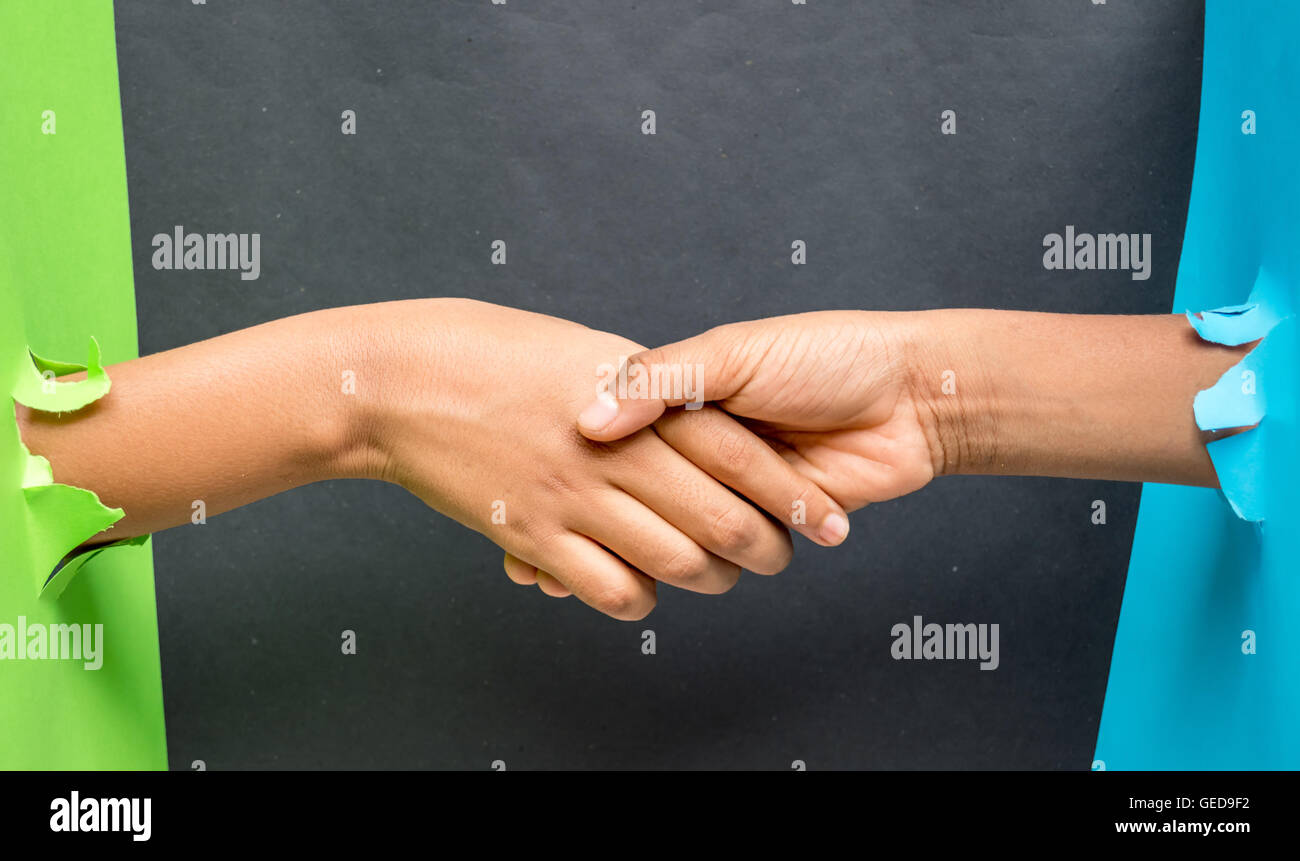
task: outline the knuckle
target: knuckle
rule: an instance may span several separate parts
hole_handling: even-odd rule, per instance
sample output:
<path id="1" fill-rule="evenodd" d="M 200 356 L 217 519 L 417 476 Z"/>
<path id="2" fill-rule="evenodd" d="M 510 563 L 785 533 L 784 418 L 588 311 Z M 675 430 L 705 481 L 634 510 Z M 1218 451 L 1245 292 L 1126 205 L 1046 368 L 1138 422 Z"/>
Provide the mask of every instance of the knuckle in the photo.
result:
<path id="1" fill-rule="evenodd" d="M 639 367 L 642 372 L 648 372 L 655 366 L 667 363 L 667 356 L 662 348 L 648 348 L 634 354 L 628 358 L 627 365 L 630 374 L 632 368 Z"/>
<path id="2" fill-rule="evenodd" d="M 707 555 L 701 548 L 693 544 L 674 551 L 659 567 L 660 578 L 666 581 L 679 584 L 692 584 L 704 577 L 709 567 Z"/>
<path id="3" fill-rule="evenodd" d="M 726 551 L 739 551 L 747 549 L 754 544 L 758 536 L 758 529 L 754 518 L 737 506 L 729 506 L 714 516 L 710 528 L 710 536 L 717 546 Z"/>
<path id="4" fill-rule="evenodd" d="M 507 520 L 505 527 L 506 533 L 535 547 L 548 547 L 558 536 L 555 519 L 537 511 L 525 511 L 512 514 Z"/>
<path id="5" fill-rule="evenodd" d="M 717 435 L 714 442 L 714 457 L 719 467 L 725 471 L 728 476 L 735 477 L 744 475 L 753 465 L 755 460 L 755 438 L 746 431 L 740 432 L 729 430 Z"/>
<path id="6" fill-rule="evenodd" d="M 561 470 L 551 469 L 542 474 L 539 480 L 544 492 L 548 495 L 562 498 L 578 496 L 585 488 L 570 475 Z"/>

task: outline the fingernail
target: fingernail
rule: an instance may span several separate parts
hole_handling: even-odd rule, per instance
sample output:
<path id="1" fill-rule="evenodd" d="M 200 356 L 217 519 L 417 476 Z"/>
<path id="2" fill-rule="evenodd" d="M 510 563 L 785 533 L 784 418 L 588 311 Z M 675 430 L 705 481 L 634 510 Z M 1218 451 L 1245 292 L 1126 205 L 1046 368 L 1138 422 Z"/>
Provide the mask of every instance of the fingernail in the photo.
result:
<path id="1" fill-rule="evenodd" d="M 825 543 L 829 545 L 838 545 L 845 539 L 849 531 L 849 523 L 846 517 L 837 513 L 832 513 L 823 520 L 818 531 L 818 537 Z"/>
<path id="2" fill-rule="evenodd" d="M 608 391 L 602 391 L 597 394 L 597 399 L 582 410 L 578 418 L 578 423 L 582 429 L 595 432 L 602 431 L 612 423 L 618 414 L 619 408 L 618 401 Z"/>

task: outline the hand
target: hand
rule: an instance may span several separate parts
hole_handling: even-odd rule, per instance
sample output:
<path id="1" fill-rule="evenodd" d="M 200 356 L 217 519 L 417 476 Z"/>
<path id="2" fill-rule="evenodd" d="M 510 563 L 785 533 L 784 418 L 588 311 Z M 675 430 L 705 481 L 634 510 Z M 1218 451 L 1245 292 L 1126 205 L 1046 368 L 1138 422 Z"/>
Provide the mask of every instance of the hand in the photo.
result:
<path id="1" fill-rule="evenodd" d="M 58 414 L 16 407 L 24 442 L 52 464 L 56 481 L 91 490 L 125 513 L 111 528 L 86 539 L 87 546 L 144 534 L 190 522 L 193 502 L 202 501 L 208 517 L 317 480 L 372 477 L 400 483 L 433 507 L 484 533 L 508 551 L 506 569 L 517 582 L 536 583 L 550 595 L 572 594 L 621 619 L 641 618 L 655 605 L 655 579 L 700 592 L 723 592 L 738 580 L 741 565 L 767 575 L 782 569 L 792 556 L 789 533 L 721 484 L 739 463 L 760 487 L 753 499 L 763 507 L 796 498 L 817 518 L 840 510 L 833 500 L 725 414 L 715 408 L 674 417 L 616 444 L 592 444 L 574 429 L 571 417 L 595 391 L 599 372 L 642 348 L 626 340 L 557 319 L 465 300 L 432 299 L 327 309 L 273 321 L 109 367 L 112 392 L 80 410 Z"/>
<path id="2" fill-rule="evenodd" d="M 918 395 L 910 314 L 860 312 L 817 312 L 720 326 L 688 340 L 633 355 L 628 365 L 702 367 L 702 400 L 714 402 L 737 417 L 848 510 L 916 491 L 932 479 L 944 466 L 929 397 Z M 594 441 L 616 440 L 660 418 L 667 407 L 681 405 L 683 398 L 600 400 L 580 414 L 580 431 Z M 744 495 L 751 492 L 750 482 L 731 485 Z M 936 375 L 932 390 L 942 384 Z"/>
<path id="3" fill-rule="evenodd" d="M 1028 475 L 1218 486 L 1218 480 L 1204 443 L 1221 435 L 1198 429 L 1192 406 L 1197 393 L 1214 385 L 1254 344 L 1227 346 L 1201 340 L 1182 315 L 1083 315 L 973 309 L 946 309 L 917 312 L 821 312 L 721 326 L 696 337 L 630 357 L 630 366 L 702 365 L 702 398 L 746 419 L 746 424 L 848 510 L 911 492 L 942 474 Z M 645 426 L 682 399 L 608 398 L 593 403 L 579 415 L 580 430 L 592 440 L 611 441 Z M 741 481 L 731 486 L 746 495 L 750 485 Z"/>
<path id="4" fill-rule="evenodd" d="M 574 594 L 597 609 L 621 619 L 640 619 L 655 606 L 655 580 L 699 592 L 722 593 L 737 582 L 741 566 L 768 575 L 788 565 L 792 551 L 788 534 L 708 474 L 725 475 L 741 450 L 752 479 L 764 488 L 759 499 L 803 499 L 818 517 L 840 509 L 815 486 L 716 408 L 671 417 L 618 443 L 595 445 L 578 435 L 570 418 L 595 391 L 598 369 L 642 349 L 625 339 L 555 318 L 466 300 L 421 300 L 357 307 L 357 329 L 382 334 L 357 389 L 370 391 L 361 408 L 369 414 L 366 431 L 379 455 L 371 475 L 403 485 L 434 508 L 479 531 L 507 550 L 506 571 L 518 583 L 536 582 L 548 595 Z"/>

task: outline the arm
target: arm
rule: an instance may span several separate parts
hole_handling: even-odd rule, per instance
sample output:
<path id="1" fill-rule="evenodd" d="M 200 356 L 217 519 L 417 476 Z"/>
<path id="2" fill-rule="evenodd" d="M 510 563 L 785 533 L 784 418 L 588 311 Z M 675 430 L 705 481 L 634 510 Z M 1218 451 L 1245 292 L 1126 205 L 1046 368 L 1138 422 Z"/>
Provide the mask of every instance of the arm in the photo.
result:
<path id="1" fill-rule="evenodd" d="M 634 363 L 703 363 L 707 399 L 750 421 L 750 426 L 849 510 L 916 490 L 939 474 L 1016 474 L 1218 485 L 1191 408 L 1196 392 L 1210 386 L 1249 350 L 1202 342 L 1182 317 L 1077 315 L 964 309 L 915 312 L 821 312 L 722 326 L 687 340 L 631 357 Z M 674 402 L 626 399 L 593 420 L 588 412 L 580 423 L 583 433 L 595 440 L 613 440 L 655 418 Z"/>
<path id="2" fill-rule="evenodd" d="M 125 517 L 95 541 L 129 537 L 188 522 L 196 499 L 212 515 L 302 484 L 329 478 L 373 478 L 399 483 L 436 509 L 483 533 L 511 553 L 506 568 L 519 582 L 537 582 L 551 594 L 573 594 L 618 618 L 641 618 L 654 606 L 654 579 L 701 592 L 722 592 L 736 582 L 741 567 L 774 574 L 791 559 L 790 536 L 660 438 L 680 438 L 679 445 L 706 453 L 715 434 L 744 432 L 718 410 L 699 411 L 687 423 L 676 418 L 615 445 L 593 445 L 576 433 L 569 418 L 593 392 L 596 369 L 641 349 L 636 343 L 559 319 L 466 300 L 429 299 L 332 309 L 280 320 L 111 367 L 112 391 L 83 410 L 59 416 L 18 409 L 18 418 L 27 447 L 50 460 L 56 480 L 94 490 L 106 504 L 124 508 Z M 754 466 L 781 495 L 804 495 L 827 508 L 839 508 L 807 479 L 770 453 Z"/>
<path id="3" fill-rule="evenodd" d="M 367 369 L 374 359 L 370 346 L 353 325 L 353 309 L 337 309 L 283 319 L 110 367 L 111 393 L 74 413 L 53 414 L 16 406 L 22 436 L 29 449 L 50 459 L 56 480 L 94 490 L 105 504 L 124 508 L 124 518 L 92 541 L 114 540 L 155 532 L 190 521 L 192 503 L 200 499 L 212 516 L 291 488 L 327 478 L 370 477 L 382 470 L 383 452 L 368 427 L 374 405 L 367 393 Z M 343 396 L 342 380 L 345 369 L 359 375 L 358 396 Z"/>
<path id="4" fill-rule="evenodd" d="M 1191 407 L 1198 391 L 1211 387 L 1250 347 L 1227 347 L 1201 340 L 1182 315 L 1080 315 L 972 310 L 929 312 L 918 336 L 916 386 L 930 407 L 929 436 L 939 474 L 1033 475 L 1154 482 L 1218 487 L 1218 480 L 1204 444 L 1212 437 L 1197 427 Z M 945 396 L 939 386 L 943 369 L 957 368 L 958 397 Z"/>

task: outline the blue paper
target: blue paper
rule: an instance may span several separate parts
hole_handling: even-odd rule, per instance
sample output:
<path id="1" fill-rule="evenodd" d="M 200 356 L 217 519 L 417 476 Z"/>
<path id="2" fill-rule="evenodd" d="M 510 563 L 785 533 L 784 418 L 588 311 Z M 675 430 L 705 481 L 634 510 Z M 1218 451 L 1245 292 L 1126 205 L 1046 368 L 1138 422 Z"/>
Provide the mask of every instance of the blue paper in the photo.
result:
<path id="1" fill-rule="evenodd" d="M 1207 7 L 1201 112 L 1195 172 L 1174 304 L 1175 309 L 1218 309 L 1191 321 L 1203 337 L 1225 343 L 1247 344 L 1266 334 L 1245 360 L 1197 399 L 1195 413 L 1202 426 L 1259 426 L 1209 445 L 1223 491 L 1152 484 L 1144 487 L 1095 756 L 1095 769 L 1300 769 L 1300 481 L 1300 437 L 1297 433 L 1297 290 L 1300 283 L 1300 109 L 1300 67 L 1294 45 L 1300 34 L 1300 2 L 1210 0 Z M 1246 134 L 1248 112 L 1253 111 L 1255 134 Z"/>

